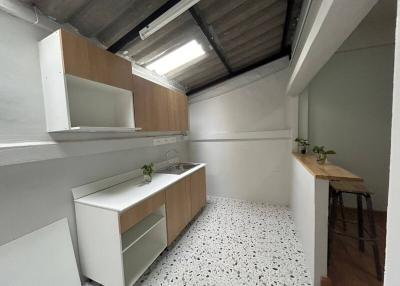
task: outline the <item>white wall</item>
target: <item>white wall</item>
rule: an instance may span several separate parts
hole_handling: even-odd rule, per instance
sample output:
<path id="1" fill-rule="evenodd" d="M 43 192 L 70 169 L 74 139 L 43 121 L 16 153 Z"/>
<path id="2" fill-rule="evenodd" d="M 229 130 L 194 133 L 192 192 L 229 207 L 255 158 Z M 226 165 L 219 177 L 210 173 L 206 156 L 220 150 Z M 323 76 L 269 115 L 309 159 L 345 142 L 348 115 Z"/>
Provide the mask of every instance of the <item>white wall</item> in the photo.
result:
<path id="1" fill-rule="evenodd" d="M 4 13 L 0 12 L 0 57 L 0 142 L 49 140 L 51 138 L 46 134 L 46 129 L 42 91 L 37 41 L 43 39 L 49 32 L 36 27 Z"/>
<path id="2" fill-rule="evenodd" d="M 395 51 L 394 76 L 392 123 L 391 152 L 389 192 L 387 218 L 387 229 L 386 252 L 385 275 L 385 286 L 394 286 L 399 284 L 400 278 L 400 247 L 399 243 L 400 239 L 400 225 L 399 221 L 400 215 L 400 182 L 399 178 L 400 170 L 400 89 L 400 8 L 398 5 L 397 10 L 396 46 Z"/>
<path id="3" fill-rule="evenodd" d="M 285 58 L 228 81 L 221 85 L 205 91 L 191 99 L 189 109 L 191 134 L 192 138 L 201 138 L 190 143 L 190 154 L 192 160 L 208 163 L 207 172 L 207 184 L 208 192 L 215 195 L 283 204 L 288 204 L 289 198 L 287 178 L 288 174 L 288 160 L 291 148 L 291 140 L 290 131 L 294 126 L 297 131 L 297 98 L 291 98 L 284 96 L 288 73 L 287 65 L 289 61 Z M 273 132 L 266 135 L 262 131 L 290 130 L 276 138 Z M 258 139 L 249 139 L 253 134 L 261 134 Z M 224 140 L 217 139 L 217 135 L 224 134 Z"/>
<path id="4" fill-rule="evenodd" d="M 71 188 L 97 180 L 139 168 L 145 163 L 163 161 L 166 151 L 175 147 L 183 160 L 187 160 L 187 142 L 183 142 L 155 147 L 151 143 L 151 139 L 126 139 L 62 143 L 58 144 L 46 132 L 45 120 L 37 44 L 47 33 L 28 23 L 0 12 L 0 143 L 5 143 L 9 143 L 7 150 L 0 144 L 0 160 L 4 159 L 5 153 L 17 155 L 16 160 L 6 160 L 8 165 L 0 166 L 0 245 L 64 217 L 68 218 L 75 250 L 77 251 L 77 242 L 74 209 Z M 40 150 L 41 154 L 29 163 L 21 163 L 25 159 L 24 154 L 31 150 Z M 36 147 L 30 149 L 11 147 L 14 142 L 35 141 Z M 47 157 L 46 149 L 53 154 L 49 157 L 58 159 L 39 161 L 40 157 Z M 99 153 L 98 150 L 111 150 L 114 152 Z M 34 154 L 26 154 L 32 160 Z"/>
<path id="5" fill-rule="evenodd" d="M 375 195 L 373 199 L 375 209 L 386 210 L 389 172 L 390 136 L 390 125 L 391 115 L 394 49 L 394 10 L 396 4 L 394 0 L 381 0 L 371 11 L 368 15 L 311 82 L 307 89 L 308 97 L 308 132 L 310 141 L 314 145 L 324 145 L 337 151 L 337 155 L 331 157 L 332 161 L 364 178 L 367 186 Z M 353 198 L 351 202 L 347 201 L 349 205 L 355 206 Z M 301 119 L 299 125 L 303 128 L 304 124 Z"/>

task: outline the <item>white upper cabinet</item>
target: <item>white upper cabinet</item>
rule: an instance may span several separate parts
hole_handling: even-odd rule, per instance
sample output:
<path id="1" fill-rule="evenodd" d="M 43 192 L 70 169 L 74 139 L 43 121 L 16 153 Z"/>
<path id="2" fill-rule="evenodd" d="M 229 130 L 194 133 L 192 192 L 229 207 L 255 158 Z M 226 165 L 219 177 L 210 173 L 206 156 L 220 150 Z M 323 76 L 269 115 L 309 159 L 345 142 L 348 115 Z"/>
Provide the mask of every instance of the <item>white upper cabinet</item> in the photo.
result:
<path id="1" fill-rule="evenodd" d="M 131 79 L 132 75 L 130 62 L 97 47 L 83 38 L 62 30 L 58 30 L 39 42 L 40 59 L 47 126 L 48 132 L 130 132 L 135 131 L 132 84 Z"/>

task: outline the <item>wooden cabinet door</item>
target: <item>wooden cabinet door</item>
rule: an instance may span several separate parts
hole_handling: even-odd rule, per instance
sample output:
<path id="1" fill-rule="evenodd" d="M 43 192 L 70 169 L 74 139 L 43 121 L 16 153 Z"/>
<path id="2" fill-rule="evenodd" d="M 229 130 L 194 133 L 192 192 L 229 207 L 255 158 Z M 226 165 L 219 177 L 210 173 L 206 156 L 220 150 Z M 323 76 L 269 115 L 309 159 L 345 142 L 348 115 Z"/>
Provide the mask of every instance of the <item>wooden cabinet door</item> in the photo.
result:
<path id="1" fill-rule="evenodd" d="M 133 75 L 132 87 L 134 99 L 135 125 L 145 131 L 169 131 L 168 120 L 168 98 L 167 89 L 140 77 Z"/>
<path id="2" fill-rule="evenodd" d="M 168 106 L 169 128 L 172 131 L 188 131 L 188 104 L 186 95 L 169 89 L 168 94 Z"/>
<path id="3" fill-rule="evenodd" d="M 63 58 L 64 68 L 64 73 L 72 75 L 86 79 L 92 80 L 91 75 L 89 60 L 89 50 L 88 43 L 85 39 L 76 36 L 71 33 L 61 30 L 60 32 L 61 38 Z"/>
<path id="4" fill-rule="evenodd" d="M 151 104 L 153 113 L 152 114 L 152 131 L 169 131 L 168 118 L 168 90 L 161 86 L 156 84 L 152 84 L 152 100 Z"/>
<path id="5" fill-rule="evenodd" d="M 168 245 L 170 245 L 176 238 L 188 223 L 191 218 L 191 202 L 190 191 L 188 188 L 189 184 L 187 178 L 186 178 L 179 181 L 170 187 L 166 189 L 166 212 Z"/>
<path id="6" fill-rule="evenodd" d="M 176 93 L 177 92 L 170 90 L 168 90 L 168 121 L 169 127 L 168 127 L 170 131 L 179 131 L 179 121 L 178 116 L 179 118 L 178 105 Z"/>
<path id="7" fill-rule="evenodd" d="M 61 29 L 61 35 L 62 49 L 64 64 L 64 73 L 87 79 L 128 90 L 131 90 L 131 79 L 132 71 L 130 62 L 120 57 L 100 48 L 83 38 Z"/>
<path id="8" fill-rule="evenodd" d="M 186 95 L 169 89 L 137 76 L 133 74 L 132 88 L 134 96 L 135 125 L 145 131 L 185 131 L 189 129 L 188 120 L 188 104 Z"/>
<path id="9" fill-rule="evenodd" d="M 122 88 L 122 89 L 131 90 L 131 85 L 132 67 L 132 63 L 116 55 L 106 51 L 101 50 L 106 55 L 104 55 L 107 67 L 107 75 L 106 84 Z"/>
<path id="10" fill-rule="evenodd" d="M 191 203 L 191 217 L 193 218 L 201 209 L 201 208 L 205 206 L 206 202 L 206 187 L 205 168 L 203 168 L 193 173 L 190 177 L 190 181 Z"/>
<path id="11" fill-rule="evenodd" d="M 151 99 L 152 87 L 149 82 L 139 77 L 134 75 L 132 78 L 132 88 L 134 99 L 134 111 L 135 123 L 136 127 L 142 128 L 143 131 L 151 131 L 151 122 L 152 112 Z"/>
<path id="12" fill-rule="evenodd" d="M 186 131 L 189 130 L 188 110 L 188 102 L 187 97 L 186 95 L 181 93 L 177 93 L 177 99 L 178 119 L 178 130 L 182 131 Z"/>

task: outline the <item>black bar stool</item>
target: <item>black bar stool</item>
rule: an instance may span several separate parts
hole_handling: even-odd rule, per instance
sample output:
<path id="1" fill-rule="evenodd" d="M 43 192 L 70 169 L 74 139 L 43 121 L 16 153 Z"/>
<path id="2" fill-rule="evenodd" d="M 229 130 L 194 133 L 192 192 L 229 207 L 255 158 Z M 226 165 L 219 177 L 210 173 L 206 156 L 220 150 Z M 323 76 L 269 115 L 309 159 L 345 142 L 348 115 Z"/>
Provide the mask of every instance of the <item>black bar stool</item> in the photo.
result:
<path id="1" fill-rule="evenodd" d="M 372 203 L 371 194 L 362 182 L 332 181 L 330 181 L 330 208 L 329 212 L 330 236 L 334 233 L 340 235 L 352 238 L 358 240 L 359 250 L 364 253 L 365 248 L 365 242 L 371 242 L 374 256 L 377 279 L 382 282 L 382 270 L 380 262 L 378 244 L 375 223 L 373 215 L 373 208 Z M 357 237 L 341 232 L 335 230 L 335 226 L 337 218 L 337 207 L 339 203 L 343 225 L 343 230 L 346 231 L 346 222 L 353 223 L 345 220 L 343 209 L 343 193 L 354 195 L 356 195 L 357 201 L 357 213 L 358 235 Z M 369 225 L 369 231 L 364 227 L 363 216 L 363 205 L 362 198 L 366 199 L 367 214 Z M 368 237 L 363 236 L 366 233 Z"/>

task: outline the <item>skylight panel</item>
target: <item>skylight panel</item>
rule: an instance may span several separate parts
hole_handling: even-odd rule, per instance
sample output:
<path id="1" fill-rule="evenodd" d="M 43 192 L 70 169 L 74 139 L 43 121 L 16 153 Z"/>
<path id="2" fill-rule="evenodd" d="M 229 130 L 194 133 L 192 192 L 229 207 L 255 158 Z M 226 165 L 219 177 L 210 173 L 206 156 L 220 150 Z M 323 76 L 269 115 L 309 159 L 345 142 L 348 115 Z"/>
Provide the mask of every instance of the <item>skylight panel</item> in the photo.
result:
<path id="1" fill-rule="evenodd" d="M 205 52 L 201 45 L 195 40 L 189 42 L 169 53 L 150 64 L 146 66 L 147 69 L 152 70 L 156 72 L 161 75 L 165 74 L 193 60 L 205 54 Z"/>

